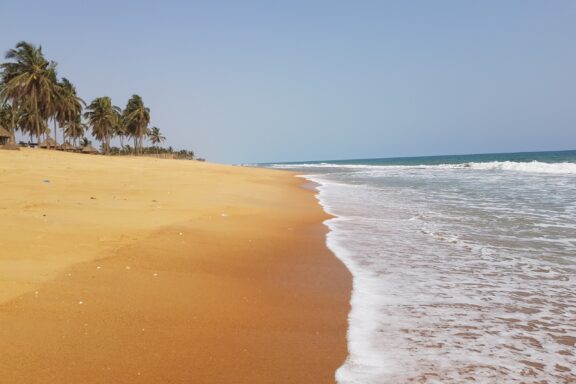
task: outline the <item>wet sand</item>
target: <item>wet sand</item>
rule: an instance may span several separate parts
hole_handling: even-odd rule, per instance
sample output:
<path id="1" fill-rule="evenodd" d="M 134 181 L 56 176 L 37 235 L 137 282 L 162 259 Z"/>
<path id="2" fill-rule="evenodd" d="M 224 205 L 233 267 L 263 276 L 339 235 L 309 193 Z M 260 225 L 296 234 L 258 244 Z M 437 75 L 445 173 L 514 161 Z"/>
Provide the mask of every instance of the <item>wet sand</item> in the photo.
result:
<path id="1" fill-rule="evenodd" d="M 285 172 L 215 165 L 197 162 L 143 158 L 115 158 L 29 150 L 17 152 L 0 151 L 0 178 L 2 186 L 0 210 L 0 375 L 3 383 L 334 383 L 334 372 L 346 357 L 346 321 L 351 284 L 349 272 L 325 247 L 325 227 L 320 223 L 327 218 L 308 189 L 301 188 L 302 181 Z"/>

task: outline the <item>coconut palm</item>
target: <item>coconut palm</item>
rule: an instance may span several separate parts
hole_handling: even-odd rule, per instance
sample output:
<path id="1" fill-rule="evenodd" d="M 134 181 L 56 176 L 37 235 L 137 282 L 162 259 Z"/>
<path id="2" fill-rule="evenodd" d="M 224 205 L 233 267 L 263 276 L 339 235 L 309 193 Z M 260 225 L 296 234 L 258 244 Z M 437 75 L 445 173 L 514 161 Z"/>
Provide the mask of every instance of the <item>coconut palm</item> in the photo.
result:
<path id="1" fill-rule="evenodd" d="M 27 108 L 22 108 L 17 111 L 17 127 L 21 132 L 30 136 L 30 140 L 35 134 L 39 138 L 41 134 L 45 134 L 48 128 L 45 120 L 38 114 L 31 113 Z"/>
<path id="2" fill-rule="evenodd" d="M 140 154 L 143 140 L 148 133 L 148 125 L 150 121 L 150 112 L 149 108 L 145 107 L 141 97 L 138 95 L 133 95 L 129 100 L 123 114 L 123 116 L 129 135 L 133 137 L 134 141 L 135 152 Z"/>
<path id="3" fill-rule="evenodd" d="M 160 130 L 156 127 L 152 127 L 148 133 L 148 137 L 151 143 L 154 145 L 160 144 L 165 141 L 166 138 L 161 134 Z"/>
<path id="4" fill-rule="evenodd" d="M 85 102 L 79 97 L 77 95 L 75 87 L 68 79 L 62 77 L 62 81 L 58 83 L 58 96 L 55 111 L 55 119 L 63 130 L 63 141 L 66 141 L 66 127 L 71 124 L 77 128 L 82 124 L 80 120 L 83 106 L 85 106 Z M 72 132 L 77 135 L 74 137 L 81 137 L 83 134 L 78 135 L 73 127 Z M 56 127 L 55 125 L 54 138 L 57 142 Z"/>
<path id="5" fill-rule="evenodd" d="M 83 138 L 87 127 L 81 120 L 81 116 L 77 116 L 75 120 L 67 122 L 63 127 L 64 129 L 64 137 L 70 138 L 73 140 L 74 146 L 77 146 L 78 140 L 79 139 Z"/>
<path id="6" fill-rule="evenodd" d="M 114 128 L 114 134 L 119 138 L 120 144 L 120 148 L 124 148 L 124 141 L 125 139 L 128 135 L 128 130 L 127 130 L 125 118 L 121 114 L 120 118 L 119 118 L 115 127 Z"/>
<path id="7" fill-rule="evenodd" d="M 48 60 L 44 57 L 41 46 L 37 47 L 30 43 L 22 41 L 17 44 L 15 48 L 8 51 L 5 56 L 8 62 L 0 64 L 2 86 L 0 97 L 1 99 L 10 101 L 13 107 L 18 110 L 25 110 L 27 123 L 34 122 L 33 130 L 39 140 L 44 124 L 54 111 L 57 84 L 56 83 L 56 63 Z"/>
<path id="8" fill-rule="evenodd" d="M 5 102 L 0 107 L 0 126 L 10 132 L 11 136 L 11 140 L 14 144 L 15 140 L 15 134 L 17 118 L 17 113 L 15 109 L 9 103 Z"/>
<path id="9" fill-rule="evenodd" d="M 92 135 L 98 140 L 102 142 L 102 146 L 105 154 L 109 154 L 110 145 L 110 141 L 114 133 L 114 129 L 118 123 L 120 116 L 120 108 L 113 105 L 110 97 L 100 97 L 95 99 L 88 105 L 87 110 L 84 115 L 92 129 Z"/>

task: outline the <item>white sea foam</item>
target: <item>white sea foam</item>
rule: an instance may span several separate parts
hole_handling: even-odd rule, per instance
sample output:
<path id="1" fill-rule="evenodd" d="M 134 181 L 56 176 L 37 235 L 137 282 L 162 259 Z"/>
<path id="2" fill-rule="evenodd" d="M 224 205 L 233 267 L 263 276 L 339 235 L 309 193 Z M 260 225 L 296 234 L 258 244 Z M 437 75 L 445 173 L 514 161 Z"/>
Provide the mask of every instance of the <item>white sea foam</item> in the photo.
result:
<path id="1" fill-rule="evenodd" d="M 576 163 L 563 162 L 561 163 L 548 163 L 535 161 L 529 162 L 494 161 L 492 162 L 471 162 L 455 164 L 423 165 L 378 165 L 356 164 L 320 163 L 280 164 L 273 164 L 269 167 L 280 169 L 333 169 L 356 170 L 387 170 L 394 169 L 398 170 L 409 169 L 467 169 L 492 171 L 496 170 L 539 173 L 564 174 L 576 174 Z"/>
<path id="2" fill-rule="evenodd" d="M 573 230 L 576 222 L 575 176 L 554 175 L 561 172 L 529 170 L 534 175 L 506 177 L 483 171 L 513 169 L 517 164 L 500 163 L 480 166 L 456 166 L 404 167 L 323 165 L 330 172 L 304 176 L 319 185 L 318 199 L 325 210 L 336 217 L 328 221 L 327 245 L 350 270 L 354 278 L 348 334 L 349 357 L 336 373 L 338 384 L 471 383 L 576 383 L 576 295 L 573 290 L 576 279 L 576 241 Z M 410 175 L 397 171 L 407 168 L 418 170 Z"/>
<path id="3" fill-rule="evenodd" d="M 547 163 L 535 161 L 529 162 L 513 162 L 509 161 L 501 162 L 494 161 L 496 162 L 476 163 L 468 163 L 463 165 L 463 167 L 469 167 L 473 169 L 484 170 L 504 170 L 541 173 L 559 173 L 576 174 L 576 163 Z M 457 168 L 459 166 L 454 166 L 444 165 L 449 168 L 453 167 Z"/>
<path id="4" fill-rule="evenodd" d="M 353 277 L 353 290 L 351 300 L 351 312 L 349 316 L 348 343 L 349 355 L 344 365 L 336 371 L 336 381 L 341 384 L 366 384 L 377 378 L 384 377 L 395 371 L 399 367 L 395 367 L 392 359 L 382 359 L 384 352 L 373 345 L 372 335 L 378 331 L 379 324 L 377 320 L 379 316 L 378 312 L 379 298 L 377 293 L 380 289 L 377 282 L 378 276 L 370 276 L 369 272 L 357 265 L 354 259 L 337 235 L 336 228 L 338 222 L 346 222 L 347 218 L 337 217 L 324 222 L 331 230 L 327 237 L 327 245 L 352 273 Z M 327 185 L 348 188 L 355 188 L 342 183 L 337 183 L 311 175 L 304 175 L 305 178 L 318 184 L 318 199 L 325 211 L 336 216 L 335 210 L 330 207 L 329 202 L 321 197 L 326 191 Z"/>

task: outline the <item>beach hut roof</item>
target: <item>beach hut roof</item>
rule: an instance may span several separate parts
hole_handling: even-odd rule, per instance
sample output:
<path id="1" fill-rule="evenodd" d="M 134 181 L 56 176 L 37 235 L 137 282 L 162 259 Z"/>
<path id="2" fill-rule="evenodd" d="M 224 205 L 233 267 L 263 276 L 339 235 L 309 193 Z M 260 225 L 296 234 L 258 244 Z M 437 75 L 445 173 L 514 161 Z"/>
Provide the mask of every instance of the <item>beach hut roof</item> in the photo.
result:
<path id="1" fill-rule="evenodd" d="M 64 143 L 59 147 L 64 150 L 74 149 L 74 146 L 71 144 L 67 142 Z"/>
<path id="2" fill-rule="evenodd" d="M 11 137 L 11 134 L 4 128 L 0 126 L 0 137 L 9 137 L 7 138 Z"/>
<path id="3" fill-rule="evenodd" d="M 57 142 L 53 139 L 50 137 L 47 138 L 47 139 L 39 144 L 39 147 L 46 147 L 50 146 L 52 147 L 57 146 Z"/>
<path id="4" fill-rule="evenodd" d="M 9 142 L 5 144 L 0 146 L 0 149 L 5 150 L 20 150 L 19 146 L 11 142 Z"/>
<path id="5" fill-rule="evenodd" d="M 87 144 L 82 150 L 83 153 L 98 153 L 98 150 L 94 148 L 91 144 Z"/>

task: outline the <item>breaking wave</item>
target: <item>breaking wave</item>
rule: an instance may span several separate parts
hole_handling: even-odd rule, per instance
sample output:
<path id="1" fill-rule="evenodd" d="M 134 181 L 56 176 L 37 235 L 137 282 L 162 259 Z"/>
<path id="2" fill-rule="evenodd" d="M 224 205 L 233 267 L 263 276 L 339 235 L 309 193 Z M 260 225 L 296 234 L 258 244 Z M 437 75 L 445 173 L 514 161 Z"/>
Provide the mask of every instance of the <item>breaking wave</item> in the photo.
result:
<path id="1" fill-rule="evenodd" d="M 312 169 L 323 168 L 339 169 L 338 168 L 348 169 L 369 170 L 394 169 L 468 169 L 494 171 L 496 170 L 539 173 L 566 174 L 576 174 L 576 163 L 563 162 L 561 163 L 549 163 L 536 161 L 528 162 L 497 161 L 491 162 L 473 162 L 454 164 L 422 165 L 378 165 L 356 164 L 322 163 L 311 163 L 271 164 L 266 167 L 281 169 L 293 169 L 308 168 Z"/>

